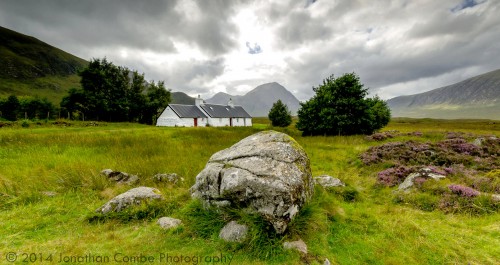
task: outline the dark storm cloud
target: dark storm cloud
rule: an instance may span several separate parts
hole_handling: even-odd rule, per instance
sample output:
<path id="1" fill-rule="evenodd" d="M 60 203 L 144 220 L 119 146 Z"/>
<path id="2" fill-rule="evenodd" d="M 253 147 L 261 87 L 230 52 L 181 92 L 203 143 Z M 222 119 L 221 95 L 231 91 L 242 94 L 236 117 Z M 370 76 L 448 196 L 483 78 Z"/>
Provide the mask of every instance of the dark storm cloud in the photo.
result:
<path id="1" fill-rule="evenodd" d="M 37 36 L 81 56 L 87 57 L 91 56 L 89 50 L 83 55 L 79 49 L 87 50 L 97 47 L 126 47 L 148 49 L 157 52 L 176 52 L 173 40 L 184 41 L 198 47 L 208 53 L 214 55 L 222 54 L 232 48 L 235 44 L 231 37 L 238 29 L 225 19 L 232 11 L 235 1 L 201 1 L 194 2 L 194 6 L 198 11 L 199 16 L 194 19 L 189 13 L 179 11 L 178 5 L 182 3 L 178 0 L 164 1 L 157 0 L 147 1 L 125 0 L 91 1 L 69 1 L 61 0 L 45 1 L 36 0 L 32 1 L 1 1 L 0 6 L 0 23 L 7 27 L 30 35 Z"/>
<path id="2" fill-rule="evenodd" d="M 193 94 L 205 94 L 209 91 L 223 91 L 238 87 L 255 86 L 267 82 L 278 81 L 294 92 L 299 99 L 306 99 L 313 95 L 311 88 L 332 74 L 338 75 L 355 71 L 364 83 L 375 93 L 390 87 L 393 96 L 431 89 L 435 87 L 418 87 L 418 80 L 424 80 L 428 86 L 432 86 L 434 80 L 453 81 L 451 77 L 467 77 L 499 68 L 500 46 L 500 2 L 477 0 L 424 0 L 420 1 L 400 0 L 383 0 L 379 1 L 359 0 L 348 1 L 280 0 L 231 1 L 227 0 L 152 0 L 148 1 L 126 0 L 89 1 L 37 0 L 20 0 L 16 1 L 0 1 L 0 25 L 33 36 L 85 59 L 104 56 L 116 63 L 145 73 L 148 79 L 165 80 L 168 87 Z M 248 56 L 262 51 L 261 45 L 265 45 L 266 52 L 259 56 Z M 242 21 L 240 17 L 249 18 L 255 17 L 255 22 L 248 20 Z M 405 88 L 406 83 L 414 83 L 414 88 Z M 246 40 L 253 41 L 244 46 Z"/>

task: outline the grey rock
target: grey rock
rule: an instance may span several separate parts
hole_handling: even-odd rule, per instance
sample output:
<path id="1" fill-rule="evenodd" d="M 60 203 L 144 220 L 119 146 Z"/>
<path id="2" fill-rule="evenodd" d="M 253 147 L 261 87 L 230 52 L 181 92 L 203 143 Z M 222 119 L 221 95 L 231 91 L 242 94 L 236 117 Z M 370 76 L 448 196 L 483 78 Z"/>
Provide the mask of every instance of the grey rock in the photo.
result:
<path id="1" fill-rule="evenodd" d="M 346 185 L 340 179 L 332 177 L 328 175 L 320 175 L 322 176 L 315 177 L 314 180 L 315 184 L 319 185 L 325 188 L 339 187 L 343 187 Z"/>
<path id="2" fill-rule="evenodd" d="M 404 190 L 408 189 L 414 185 L 414 180 L 419 177 L 428 178 L 436 180 L 439 180 L 445 178 L 445 176 L 439 174 L 433 173 L 431 169 L 429 168 L 424 168 L 417 172 L 413 173 L 407 176 L 405 180 L 399 185 L 398 190 Z"/>
<path id="3" fill-rule="evenodd" d="M 119 212 L 131 206 L 138 205 L 146 201 L 156 200 L 160 200 L 163 198 L 159 190 L 154 188 L 146 187 L 138 187 L 130 190 L 115 197 L 102 206 L 96 210 L 96 212 L 104 214 L 111 212 Z"/>
<path id="4" fill-rule="evenodd" d="M 57 193 L 53 191 L 43 191 L 42 194 L 48 197 L 53 197 L 57 195 Z"/>
<path id="5" fill-rule="evenodd" d="M 325 258 L 325 260 L 323 264 L 324 265 L 331 265 L 330 260 L 329 262 L 328 258 Z"/>
<path id="6" fill-rule="evenodd" d="M 235 221 L 231 221 L 222 228 L 219 234 L 219 238 L 220 238 L 228 242 L 240 242 L 244 241 L 248 231 L 248 227 L 245 225 L 241 225 L 239 224 Z"/>
<path id="7" fill-rule="evenodd" d="M 183 178 L 179 176 L 175 173 L 161 173 L 159 174 L 155 174 L 157 175 L 153 176 L 153 180 L 159 182 L 166 182 L 174 184 L 184 181 L 184 178 Z"/>
<path id="8" fill-rule="evenodd" d="M 500 202 L 500 194 L 493 194 L 492 197 L 493 201 L 498 202 Z"/>
<path id="9" fill-rule="evenodd" d="M 265 131 L 247 137 L 229 148 L 215 153 L 209 160 L 205 168 L 197 175 L 195 184 L 190 189 L 193 198 L 199 198 L 209 205 L 231 205 L 231 207 L 242 207 L 250 212 L 257 213 L 273 224 L 274 229 L 280 234 L 284 232 L 287 226 L 307 200 L 312 196 L 314 183 L 312 179 L 309 158 L 301 146 L 292 138 L 285 134 L 273 131 Z"/>
<path id="10" fill-rule="evenodd" d="M 296 250 L 304 254 L 306 254 L 308 253 L 307 246 L 303 240 L 301 239 L 300 239 L 296 241 L 287 242 L 289 241 L 283 243 L 285 244 L 283 245 L 284 249 L 289 249 Z"/>
<path id="11" fill-rule="evenodd" d="M 491 137 L 482 137 L 476 138 L 473 142 L 474 145 L 481 147 L 483 143 L 486 139 L 495 140 L 498 138 L 494 136 L 489 136 Z"/>
<path id="12" fill-rule="evenodd" d="M 137 175 L 134 175 L 123 172 L 118 171 L 114 171 L 111 169 L 105 169 L 101 171 L 101 175 L 102 174 L 108 177 L 108 179 L 113 180 L 120 184 L 124 184 L 131 185 L 135 184 L 138 180 L 139 179 Z"/>
<path id="13" fill-rule="evenodd" d="M 161 217 L 157 222 L 157 223 L 161 228 L 165 229 L 169 229 L 177 227 L 182 224 L 182 222 L 181 220 L 169 217 Z"/>

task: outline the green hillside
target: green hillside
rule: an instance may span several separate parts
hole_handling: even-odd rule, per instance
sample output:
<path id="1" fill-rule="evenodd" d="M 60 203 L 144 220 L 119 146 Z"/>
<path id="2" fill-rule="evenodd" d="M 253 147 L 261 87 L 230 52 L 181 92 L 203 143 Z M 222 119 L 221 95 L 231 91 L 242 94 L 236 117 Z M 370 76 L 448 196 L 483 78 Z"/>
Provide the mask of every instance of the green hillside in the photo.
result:
<path id="1" fill-rule="evenodd" d="M 76 73 L 80 69 L 87 65 L 86 61 L 54 47 L 35 38 L 1 27 L 0 28 L 0 59 L 2 63 L 0 65 L 0 97 L 5 97 L 12 94 L 19 96 L 35 96 L 46 97 L 53 103 L 58 105 L 60 101 L 70 87 L 80 87 L 79 78 Z"/>

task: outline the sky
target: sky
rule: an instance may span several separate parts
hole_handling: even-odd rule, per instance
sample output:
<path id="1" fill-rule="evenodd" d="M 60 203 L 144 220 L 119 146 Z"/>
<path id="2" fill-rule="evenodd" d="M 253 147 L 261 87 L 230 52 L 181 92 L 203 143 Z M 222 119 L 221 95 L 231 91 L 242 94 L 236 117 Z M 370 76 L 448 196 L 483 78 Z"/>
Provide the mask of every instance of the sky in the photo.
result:
<path id="1" fill-rule="evenodd" d="M 315 95 L 312 88 L 320 85 L 325 78 L 355 72 L 371 94 L 386 99 L 401 95 L 415 94 L 458 82 L 467 78 L 500 68 L 500 0 L 270 0 L 266 1 L 222 0 L 26 0 L 0 0 L 0 26 L 32 36 L 86 60 L 105 57 L 113 63 L 145 74 L 147 80 L 164 81 L 169 89 L 208 98 L 218 92 L 242 95 L 259 85 L 270 82 L 278 82 L 289 90 L 302 102 Z"/>

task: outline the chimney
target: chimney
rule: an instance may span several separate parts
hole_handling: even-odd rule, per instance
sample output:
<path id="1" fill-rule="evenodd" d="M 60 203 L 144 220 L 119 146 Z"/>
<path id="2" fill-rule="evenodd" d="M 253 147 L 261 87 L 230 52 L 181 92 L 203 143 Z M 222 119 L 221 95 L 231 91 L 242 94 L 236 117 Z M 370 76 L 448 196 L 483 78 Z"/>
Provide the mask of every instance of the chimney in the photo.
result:
<path id="1" fill-rule="evenodd" d="M 200 96 L 199 94 L 197 98 L 195 98 L 195 105 L 197 106 L 201 106 L 199 105 L 203 104 L 203 100 Z"/>
<path id="2" fill-rule="evenodd" d="M 227 104 L 229 107 L 234 107 L 234 104 L 231 98 L 230 98 Z"/>

